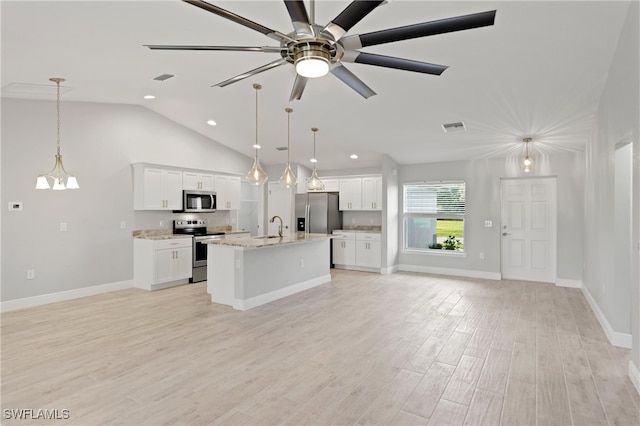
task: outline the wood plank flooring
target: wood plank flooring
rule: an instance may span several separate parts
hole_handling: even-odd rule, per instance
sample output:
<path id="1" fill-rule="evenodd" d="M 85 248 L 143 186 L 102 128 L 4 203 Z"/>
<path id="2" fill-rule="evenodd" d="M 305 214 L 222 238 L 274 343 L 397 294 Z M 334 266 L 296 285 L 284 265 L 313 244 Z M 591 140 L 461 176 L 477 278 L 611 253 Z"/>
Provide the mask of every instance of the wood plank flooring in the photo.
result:
<path id="1" fill-rule="evenodd" d="M 153 292 L 131 289 L 2 314 L 1 383 L 2 424 L 145 425 L 176 424 L 285 425 L 351 425 L 355 424 L 410 425 L 640 425 L 640 398 L 627 376 L 629 351 L 610 345 L 580 290 L 538 283 L 480 280 L 402 273 L 388 276 L 332 269 L 333 282 L 245 312 L 210 303 L 205 282 Z M 11 409 L 68 410 L 69 419 L 50 420 L 10 418 Z"/>

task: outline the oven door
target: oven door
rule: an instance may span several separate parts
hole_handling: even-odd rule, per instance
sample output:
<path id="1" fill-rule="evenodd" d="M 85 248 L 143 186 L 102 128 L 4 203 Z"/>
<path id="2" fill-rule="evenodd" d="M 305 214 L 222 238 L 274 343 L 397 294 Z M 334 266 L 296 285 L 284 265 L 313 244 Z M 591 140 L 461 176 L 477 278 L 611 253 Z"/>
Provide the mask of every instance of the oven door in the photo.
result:
<path id="1" fill-rule="evenodd" d="M 208 254 L 206 241 L 214 239 L 220 239 L 225 237 L 223 236 L 215 235 L 208 235 L 204 236 L 194 236 L 193 241 L 193 267 L 199 267 L 207 265 L 207 258 Z"/>

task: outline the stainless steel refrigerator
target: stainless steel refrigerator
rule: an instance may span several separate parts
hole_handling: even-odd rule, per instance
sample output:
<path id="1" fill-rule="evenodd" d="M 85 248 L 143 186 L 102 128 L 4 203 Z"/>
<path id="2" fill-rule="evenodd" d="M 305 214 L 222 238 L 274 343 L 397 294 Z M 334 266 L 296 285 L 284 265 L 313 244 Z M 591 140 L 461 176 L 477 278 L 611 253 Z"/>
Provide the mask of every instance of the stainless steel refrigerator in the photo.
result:
<path id="1" fill-rule="evenodd" d="M 317 192 L 319 193 L 296 194 L 295 199 L 295 214 L 297 231 L 304 232 L 330 234 L 334 230 L 342 228 L 342 213 L 339 209 L 338 198 L 338 192 Z"/>

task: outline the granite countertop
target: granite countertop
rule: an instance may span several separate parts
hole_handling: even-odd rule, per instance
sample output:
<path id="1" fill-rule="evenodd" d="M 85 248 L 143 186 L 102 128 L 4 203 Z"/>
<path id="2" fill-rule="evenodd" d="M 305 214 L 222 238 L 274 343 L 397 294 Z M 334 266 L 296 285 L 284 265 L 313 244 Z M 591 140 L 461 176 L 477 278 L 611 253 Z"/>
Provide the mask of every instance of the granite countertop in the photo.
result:
<path id="1" fill-rule="evenodd" d="M 135 230 L 131 234 L 135 238 L 141 239 L 158 240 L 171 239 L 192 238 L 192 235 L 182 234 L 173 234 L 172 229 L 166 228 L 161 229 Z M 210 232 L 223 232 L 227 235 L 250 233 L 246 230 L 232 230 L 232 226 L 217 226 L 213 227 L 209 227 L 206 229 Z"/>
<path id="2" fill-rule="evenodd" d="M 382 231 L 381 226 L 375 226 L 373 225 L 369 226 L 361 225 L 357 225 L 355 226 L 346 226 L 341 229 L 335 230 L 333 231 L 336 232 L 341 232 L 372 233 L 381 233 Z"/>
<path id="3" fill-rule="evenodd" d="M 210 240 L 204 241 L 208 244 L 212 244 L 248 248 L 257 248 L 270 247 L 288 244 L 309 242 L 333 238 L 333 235 L 329 234 L 316 234 L 314 233 L 306 234 L 302 232 L 298 232 L 293 234 L 286 234 L 281 238 L 276 235 L 268 238 L 264 237 L 255 237 L 232 239 L 224 239 Z"/>

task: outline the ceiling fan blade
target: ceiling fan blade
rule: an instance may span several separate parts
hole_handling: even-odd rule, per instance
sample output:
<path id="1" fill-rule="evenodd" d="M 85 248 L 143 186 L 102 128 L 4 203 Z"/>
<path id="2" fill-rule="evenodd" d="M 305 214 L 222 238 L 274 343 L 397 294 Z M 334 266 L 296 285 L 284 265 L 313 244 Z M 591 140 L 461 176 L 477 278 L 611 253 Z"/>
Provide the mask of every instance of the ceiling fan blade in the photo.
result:
<path id="1" fill-rule="evenodd" d="M 366 99 L 377 94 L 344 66 L 342 64 L 338 64 L 331 69 L 331 73 L 353 89 Z"/>
<path id="2" fill-rule="evenodd" d="M 287 43 L 293 41 L 290 37 L 286 35 L 257 23 L 219 7 L 201 0 L 182 0 L 185 2 L 222 17 L 249 28 L 259 32 L 277 41 Z"/>
<path id="3" fill-rule="evenodd" d="M 289 100 L 292 101 L 296 100 L 300 100 L 303 92 L 307 84 L 308 78 L 296 74 L 296 79 L 295 79 L 290 98 Z"/>
<path id="4" fill-rule="evenodd" d="M 153 50 L 188 50 L 219 51 L 231 51 L 256 52 L 275 53 L 279 53 L 282 51 L 282 47 L 263 46 L 258 46 L 254 47 L 250 46 L 202 46 L 180 45 L 143 45 Z"/>
<path id="5" fill-rule="evenodd" d="M 495 20 L 496 10 L 483 12 L 422 23 L 378 31 L 347 37 L 343 41 L 346 49 L 353 49 L 415 38 L 423 37 L 465 30 L 487 26 L 494 25 Z"/>
<path id="6" fill-rule="evenodd" d="M 384 2 L 384 0 L 368 1 L 370 0 L 354 0 L 335 18 L 321 31 L 323 32 L 327 32 L 331 34 L 336 41 L 343 37 L 346 32 L 347 32 L 356 24 L 367 15 Z"/>
<path id="7" fill-rule="evenodd" d="M 212 86 L 223 87 L 260 73 L 271 69 L 287 63 L 287 61 L 281 58 L 268 64 L 262 66 L 231 78 L 220 83 L 216 84 Z"/>
<path id="8" fill-rule="evenodd" d="M 314 34 L 305 5 L 303 0 L 283 0 L 290 16 L 295 32 L 298 36 L 303 36 L 314 37 Z"/>
<path id="9" fill-rule="evenodd" d="M 428 74 L 439 75 L 449 67 L 446 66 L 411 60 L 402 58 L 386 56 L 362 52 L 355 52 L 358 54 L 352 59 L 345 56 L 343 60 L 351 62 L 397 69 L 402 70 L 418 72 Z"/>

